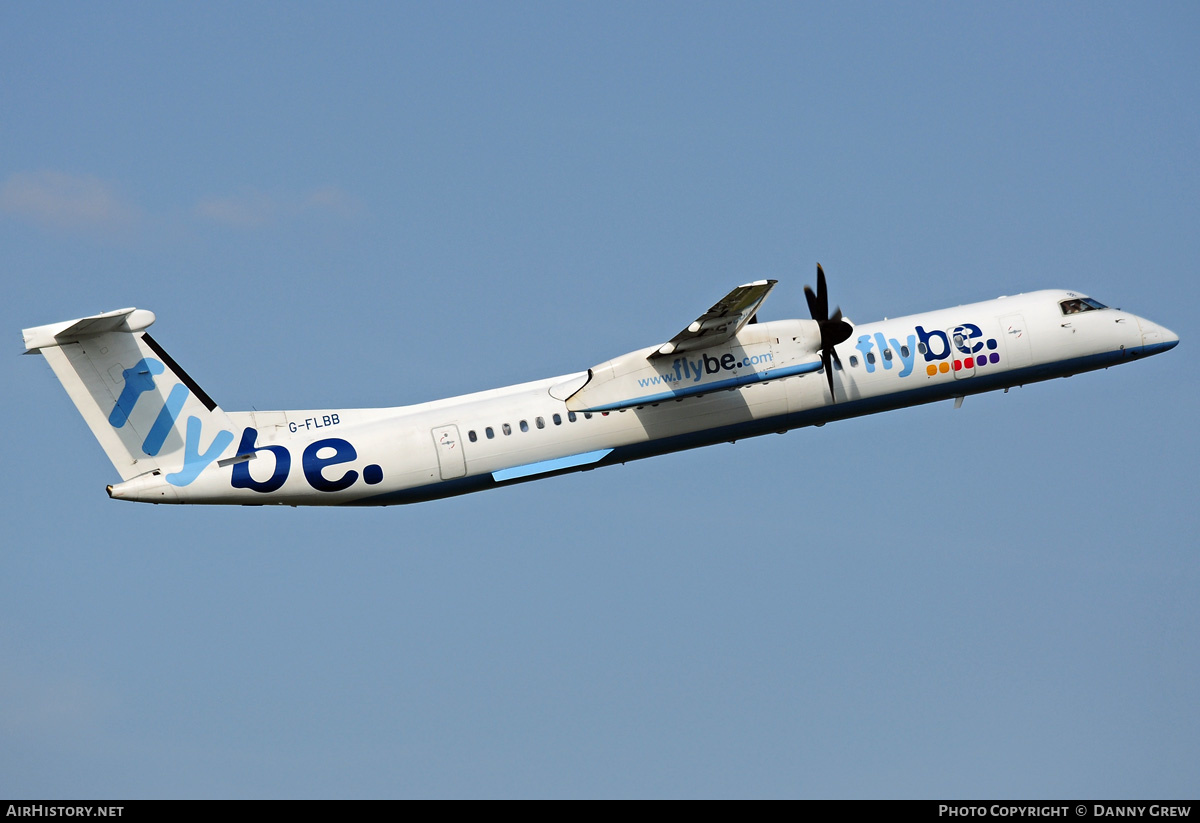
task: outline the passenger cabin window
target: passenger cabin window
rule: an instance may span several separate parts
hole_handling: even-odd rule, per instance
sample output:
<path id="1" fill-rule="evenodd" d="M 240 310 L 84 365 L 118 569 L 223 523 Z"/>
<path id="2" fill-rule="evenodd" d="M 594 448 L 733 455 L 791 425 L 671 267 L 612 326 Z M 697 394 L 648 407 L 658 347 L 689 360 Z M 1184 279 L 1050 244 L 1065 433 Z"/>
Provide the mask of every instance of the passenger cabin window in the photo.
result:
<path id="1" fill-rule="evenodd" d="M 575 412 L 572 411 L 568 413 L 568 421 L 573 423 L 577 421 L 577 417 Z"/>
<path id="2" fill-rule="evenodd" d="M 890 361 L 893 359 L 893 352 L 889 349 L 883 349 L 883 355 L 885 360 Z"/>
<path id="3" fill-rule="evenodd" d="M 535 422 L 538 429 L 545 429 L 545 422 L 542 416 L 537 417 Z"/>
<path id="4" fill-rule="evenodd" d="M 520 430 L 523 432 L 529 432 L 529 426 L 526 420 L 521 420 L 519 424 Z"/>
<path id="5" fill-rule="evenodd" d="M 923 355 L 927 353 L 927 346 L 923 341 L 918 344 L 918 352 Z"/>
<path id="6" fill-rule="evenodd" d="M 877 361 L 875 357 L 874 352 L 866 352 L 866 360 L 868 364 L 873 364 Z"/>
<path id="7" fill-rule="evenodd" d="M 468 431 L 468 437 L 470 442 L 477 442 L 477 433 L 473 430 Z"/>
<path id="8" fill-rule="evenodd" d="M 1107 308 L 1107 306 L 1091 298 L 1074 298 L 1059 302 L 1063 316 L 1068 315 Z"/>
<path id="9" fill-rule="evenodd" d="M 512 431 L 510 424 L 506 423 L 502 425 L 502 430 L 505 435 L 511 435 Z"/>
<path id="10" fill-rule="evenodd" d="M 857 356 L 850 356 L 850 363 L 851 367 L 858 367 L 858 361 Z"/>
<path id="11" fill-rule="evenodd" d="M 555 425 L 557 426 L 562 424 L 562 419 L 559 413 L 555 413 L 552 418 Z"/>
<path id="12" fill-rule="evenodd" d="M 900 349 L 901 355 L 904 359 L 910 357 L 910 351 L 908 345 L 902 345 Z"/>
<path id="13" fill-rule="evenodd" d="M 492 427 L 485 427 L 485 434 L 487 439 L 494 439 L 494 432 Z"/>

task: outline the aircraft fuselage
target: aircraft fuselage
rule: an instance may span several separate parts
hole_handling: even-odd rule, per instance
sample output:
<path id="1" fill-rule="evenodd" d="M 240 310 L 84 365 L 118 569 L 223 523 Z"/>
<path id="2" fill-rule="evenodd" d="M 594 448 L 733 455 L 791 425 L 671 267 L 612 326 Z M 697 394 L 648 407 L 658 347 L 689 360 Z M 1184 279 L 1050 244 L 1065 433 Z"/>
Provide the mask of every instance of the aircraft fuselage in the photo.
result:
<path id="1" fill-rule="evenodd" d="M 1171 331 L 1132 314 L 1106 307 L 1069 313 L 1069 301 L 1088 299 L 1073 291 L 1043 291 L 854 326 L 851 336 L 836 347 L 832 399 L 816 348 L 816 323 L 808 319 L 750 323 L 718 346 L 650 357 L 657 347 L 636 351 L 587 371 L 421 404 L 381 409 L 319 409 L 298 411 L 198 413 L 184 421 L 182 412 L 169 415 L 170 386 L 140 392 L 132 402 L 116 403 L 138 436 L 157 430 L 175 436 L 184 468 L 161 465 L 108 488 L 113 498 L 160 503 L 327 505 L 384 505 L 424 501 L 688 449 L 1107 368 L 1172 348 L 1179 340 Z"/>

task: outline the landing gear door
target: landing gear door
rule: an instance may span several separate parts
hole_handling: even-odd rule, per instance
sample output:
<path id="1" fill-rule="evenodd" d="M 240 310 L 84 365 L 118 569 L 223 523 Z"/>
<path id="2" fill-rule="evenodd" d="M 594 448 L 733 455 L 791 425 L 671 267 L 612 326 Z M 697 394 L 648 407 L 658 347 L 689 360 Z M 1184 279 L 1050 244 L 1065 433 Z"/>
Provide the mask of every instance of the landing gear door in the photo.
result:
<path id="1" fill-rule="evenodd" d="M 452 424 L 433 428 L 432 436 L 437 454 L 441 479 L 446 480 L 462 477 L 466 475 L 465 459 L 462 446 L 457 427 Z"/>

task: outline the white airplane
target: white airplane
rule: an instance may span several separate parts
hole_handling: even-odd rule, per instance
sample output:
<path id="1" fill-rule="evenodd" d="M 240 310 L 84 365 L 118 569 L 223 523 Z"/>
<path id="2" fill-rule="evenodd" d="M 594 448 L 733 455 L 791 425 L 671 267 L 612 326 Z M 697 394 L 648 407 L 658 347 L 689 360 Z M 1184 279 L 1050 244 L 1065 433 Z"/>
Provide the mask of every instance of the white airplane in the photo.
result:
<path id="1" fill-rule="evenodd" d="M 23 330 L 26 352 L 44 355 L 123 480 L 106 488 L 113 499 L 184 504 L 386 505 L 431 500 L 698 447 L 926 403 L 980 393 L 1117 365 L 1171 349 L 1179 337 L 1155 323 L 1071 291 L 1042 291 L 861 325 L 829 312 L 825 276 L 818 264 L 818 290 L 805 289 L 812 318 L 757 322 L 757 313 L 776 281 L 762 280 L 737 287 L 669 341 L 626 354 L 581 372 L 422 404 L 389 408 L 230 412 L 221 409 L 148 333 L 154 313 L 131 308 Z"/>

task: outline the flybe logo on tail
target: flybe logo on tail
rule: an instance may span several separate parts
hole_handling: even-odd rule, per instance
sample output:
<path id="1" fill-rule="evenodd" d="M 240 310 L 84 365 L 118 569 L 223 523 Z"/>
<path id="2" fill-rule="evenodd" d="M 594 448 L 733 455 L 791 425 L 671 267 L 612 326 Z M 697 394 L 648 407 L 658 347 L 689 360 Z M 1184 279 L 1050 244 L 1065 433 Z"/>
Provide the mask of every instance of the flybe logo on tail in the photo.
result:
<path id="1" fill-rule="evenodd" d="M 195 416 L 188 416 L 184 441 L 184 462 L 182 470 L 165 475 L 166 481 L 176 486 L 188 486 L 233 441 L 233 432 L 221 429 L 202 452 L 200 446 L 202 420 Z M 154 376 L 165 372 L 165 367 L 158 359 L 144 358 L 134 366 L 123 371 L 124 386 L 109 417 L 110 424 L 118 430 L 124 426 L 142 394 L 155 388 Z M 176 383 L 143 442 L 142 449 L 146 455 L 155 456 L 159 454 L 189 395 L 188 387 Z"/>
<path id="2" fill-rule="evenodd" d="M 867 373 L 874 373 L 881 361 L 883 369 L 888 370 L 897 367 L 895 359 L 900 359 L 898 377 L 906 377 L 912 375 L 918 355 L 926 362 L 925 372 L 928 376 L 998 364 L 1000 359 L 997 340 L 992 338 L 985 339 L 982 331 L 976 324 L 962 324 L 947 332 L 939 330 L 928 331 L 919 324 L 903 343 L 894 338 L 887 338 L 881 333 L 859 336 L 855 348 L 862 353 Z M 877 358 L 876 349 L 881 353 Z"/>
<path id="3" fill-rule="evenodd" d="M 359 479 L 359 471 L 347 470 L 337 478 L 326 477 L 325 470 L 333 466 L 350 462 L 359 458 L 356 449 L 349 441 L 339 438 L 326 438 L 310 443 L 303 451 L 301 463 L 305 479 L 315 490 L 330 492 L 346 489 Z M 231 487 L 248 489 L 262 493 L 271 493 L 281 488 L 289 475 L 292 462 L 290 451 L 283 445 L 256 445 L 257 431 L 247 426 L 243 431 L 237 454 L 241 456 L 254 456 L 267 451 L 275 458 L 271 478 L 264 481 L 255 480 L 250 474 L 248 459 L 232 465 Z M 180 471 L 165 475 L 165 480 L 175 486 L 189 486 L 233 441 L 234 433 L 221 428 L 205 448 L 201 448 L 203 420 L 190 414 L 186 420 L 183 465 Z M 154 376 L 165 373 L 165 365 L 155 358 L 143 358 L 134 366 L 123 371 L 124 387 L 107 419 L 116 430 L 124 427 L 142 395 L 156 388 Z M 182 383 L 174 385 L 142 444 L 142 451 L 148 456 L 157 456 L 162 450 L 169 434 L 177 421 L 191 392 Z M 382 467 L 374 464 L 363 467 L 361 476 L 368 485 L 380 483 L 383 478 Z"/>

